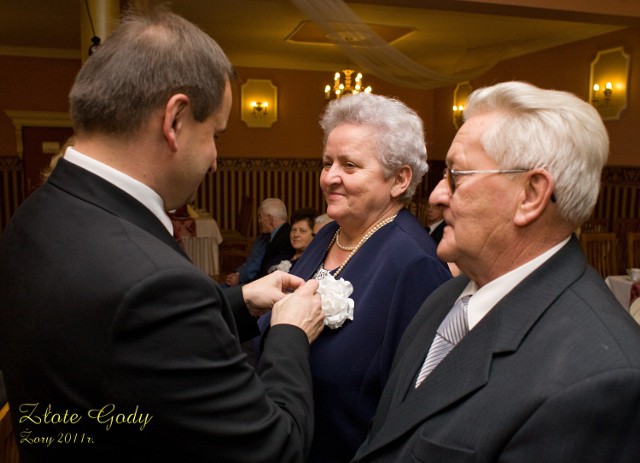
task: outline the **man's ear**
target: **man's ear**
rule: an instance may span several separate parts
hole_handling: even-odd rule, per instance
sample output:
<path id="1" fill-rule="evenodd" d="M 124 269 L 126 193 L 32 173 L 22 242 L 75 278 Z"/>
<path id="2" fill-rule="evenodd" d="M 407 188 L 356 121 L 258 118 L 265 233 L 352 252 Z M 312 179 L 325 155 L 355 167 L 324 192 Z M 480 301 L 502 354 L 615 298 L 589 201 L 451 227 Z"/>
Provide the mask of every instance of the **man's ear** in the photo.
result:
<path id="1" fill-rule="evenodd" d="M 519 204 L 514 219 L 517 226 L 525 226 L 532 222 L 542 215 L 552 201 L 554 191 L 555 183 L 551 174 L 544 169 L 535 169 L 526 173 L 527 179 L 522 200 Z"/>
<path id="2" fill-rule="evenodd" d="M 178 151 L 178 134 L 185 122 L 185 118 L 188 114 L 190 103 L 189 97 L 183 94 L 174 94 L 168 101 L 165 106 L 163 124 L 163 135 L 168 145 L 172 152 Z"/>
<path id="3" fill-rule="evenodd" d="M 409 186 L 412 178 L 412 171 L 410 167 L 405 165 L 401 167 L 394 177 L 394 184 L 391 190 L 391 196 L 395 198 L 402 196 Z"/>

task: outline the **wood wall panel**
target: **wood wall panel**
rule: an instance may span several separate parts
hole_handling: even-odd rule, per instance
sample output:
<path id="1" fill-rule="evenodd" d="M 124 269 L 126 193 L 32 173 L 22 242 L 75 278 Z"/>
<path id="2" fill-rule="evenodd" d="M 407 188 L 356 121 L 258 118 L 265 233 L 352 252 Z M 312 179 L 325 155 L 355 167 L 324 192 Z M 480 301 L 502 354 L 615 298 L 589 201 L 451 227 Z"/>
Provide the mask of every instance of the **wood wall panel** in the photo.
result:
<path id="1" fill-rule="evenodd" d="M 289 214 L 300 207 L 314 207 L 322 213 L 325 209 L 325 203 L 319 185 L 319 178 L 321 166 L 321 160 L 297 159 L 219 159 L 217 171 L 206 176 L 196 198 L 196 207 L 210 210 L 222 229 L 234 229 L 236 217 L 243 195 L 253 198 L 256 209 L 263 200 L 270 197 L 276 197 L 285 201 Z M 252 236 L 257 235 L 257 224 L 254 216 L 251 231 Z"/>
<path id="2" fill-rule="evenodd" d="M 640 219 L 640 169 L 628 167 L 610 166 L 603 169 L 601 189 L 598 202 L 596 205 L 593 216 L 597 219 L 605 219 L 609 230 L 613 232 L 613 226 L 616 219 Z"/>

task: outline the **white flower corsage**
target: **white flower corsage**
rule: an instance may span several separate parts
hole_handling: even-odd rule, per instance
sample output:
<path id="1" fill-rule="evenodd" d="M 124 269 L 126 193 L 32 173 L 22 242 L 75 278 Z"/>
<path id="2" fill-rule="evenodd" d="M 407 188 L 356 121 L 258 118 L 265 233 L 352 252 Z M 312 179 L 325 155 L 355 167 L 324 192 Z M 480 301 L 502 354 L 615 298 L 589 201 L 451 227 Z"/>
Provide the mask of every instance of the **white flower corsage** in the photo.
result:
<path id="1" fill-rule="evenodd" d="M 351 283 L 341 278 L 337 281 L 330 273 L 324 278 L 319 281 L 319 287 L 317 292 L 321 295 L 322 306 L 325 316 L 324 324 L 331 329 L 335 329 L 341 327 L 346 319 L 353 320 L 354 308 L 354 301 L 348 297 L 353 291 L 353 287 Z"/>
<path id="2" fill-rule="evenodd" d="M 283 260 L 276 266 L 275 270 L 280 270 L 284 272 L 289 272 L 292 266 L 292 265 L 291 261 L 287 260 Z"/>

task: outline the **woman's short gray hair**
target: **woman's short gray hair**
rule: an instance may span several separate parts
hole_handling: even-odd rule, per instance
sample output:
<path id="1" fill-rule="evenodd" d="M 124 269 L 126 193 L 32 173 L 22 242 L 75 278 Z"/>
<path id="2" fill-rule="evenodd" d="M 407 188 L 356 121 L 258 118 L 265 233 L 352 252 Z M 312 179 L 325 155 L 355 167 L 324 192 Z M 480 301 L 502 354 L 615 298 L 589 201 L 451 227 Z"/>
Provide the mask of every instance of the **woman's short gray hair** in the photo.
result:
<path id="1" fill-rule="evenodd" d="M 608 157 L 609 141 L 605 127 L 597 111 L 590 105 L 571 93 L 560 91 L 541 89 L 524 82 L 507 82 L 476 90 L 470 95 L 464 113 L 466 119 L 488 112 L 495 112 L 497 119 L 484 133 L 481 140 L 485 152 L 495 160 L 500 168 L 545 168 L 555 179 L 554 194 L 561 219 L 576 228 L 588 219 L 596 203 L 601 182 L 601 171 Z"/>
<path id="2" fill-rule="evenodd" d="M 330 132 L 338 126 L 345 123 L 356 124 L 371 127 L 378 156 L 387 179 L 398 172 L 401 167 L 408 165 L 412 172 L 412 179 L 409 186 L 401 198 L 406 201 L 411 198 L 419 184 L 428 170 L 424 130 L 422 121 L 416 112 L 398 100 L 365 92 L 346 96 L 330 102 L 321 119 L 320 125 L 324 131 L 324 142 L 325 146 Z"/>

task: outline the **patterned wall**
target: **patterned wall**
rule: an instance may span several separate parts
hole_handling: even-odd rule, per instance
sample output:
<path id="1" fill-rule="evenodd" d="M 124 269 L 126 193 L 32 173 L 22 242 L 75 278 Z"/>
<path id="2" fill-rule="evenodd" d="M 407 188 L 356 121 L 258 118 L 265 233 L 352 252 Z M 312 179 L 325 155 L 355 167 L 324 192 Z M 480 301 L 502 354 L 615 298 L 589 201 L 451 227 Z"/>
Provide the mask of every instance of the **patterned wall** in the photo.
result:
<path id="1" fill-rule="evenodd" d="M 212 212 L 221 229 L 234 229 L 236 217 L 243 196 L 253 197 L 256 210 L 261 201 L 269 197 L 278 197 L 284 201 L 290 213 L 301 207 L 312 207 L 324 213 L 326 205 L 319 184 L 319 178 L 322 166 L 321 160 L 299 159 L 219 159 L 217 171 L 206 176 L 200 188 L 196 201 L 196 206 Z M 427 184 L 423 181 L 416 193 L 416 197 L 425 196 Z M 253 219 L 251 236 L 257 235 L 257 225 Z"/>
<path id="2" fill-rule="evenodd" d="M 256 211 L 261 201 L 269 197 L 276 197 L 284 200 L 289 213 L 301 207 L 313 207 L 322 212 L 325 208 L 324 199 L 319 187 L 319 178 L 321 167 L 321 160 L 295 159 L 218 159 L 217 171 L 206 176 L 198 192 L 195 206 L 211 211 L 221 229 L 233 229 L 243 195 L 253 199 Z M 258 231 L 254 213 L 250 236 L 255 236 Z"/>
<path id="3" fill-rule="evenodd" d="M 617 220 L 622 219 L 635 219 L 640 220 L 640 168 L 634 168 L 613 166 L 605 168 L 602 175 L 602 186 L 597 204 L 594 213 L 595 218 L 603 219 L 607 221 L 608 230 L 614 230 L 614 225 Z"/>
<path id="4" fill-rule="evenodd" d="M 254 199 L 255 208 L 266 197 L 278 197 L 282 199 L 290 212 L 301 207 L 313 207 L 324 212 L 325 204 L 319 185 L 321 161 L 308 159 L 219 159 L 217 172 L 206 176 L 198 192 L 196 206 L 212 212 L 221 229 L 233 229 L 243 195 Z M 621 241 L 626 234 L 626 230 L 640 221 L 640 168 L 620 167 L 608 167 L 603 171 L 600 198 L 594 212 L 594 219 L 602 221 L 604 229 L 617 232 Z M 9 219 L 24 197 L 24 186 L 21 161 L 16 157 L 0 157 L 0 230 L 4 229 Z M 416 192 L 415 198 L 416 202 L 428 197 L 429 185 L 434 185 L 440 180 L 444 161 L 430 161 L 430 170 Z M 257 233 L 255 219 L 252 225 L 252 237 Z"/>

